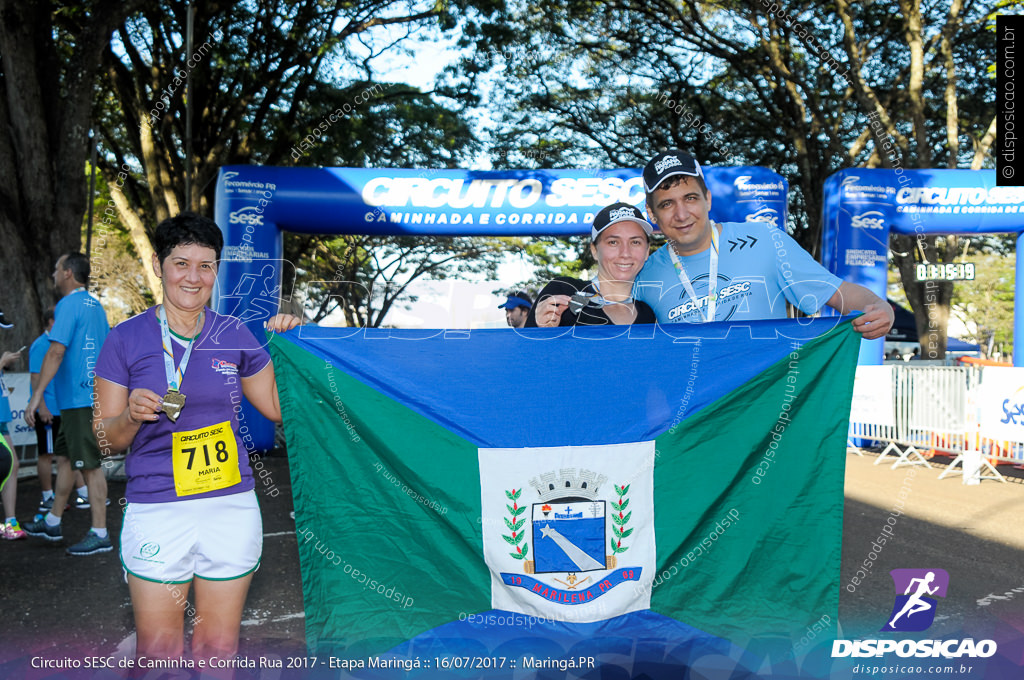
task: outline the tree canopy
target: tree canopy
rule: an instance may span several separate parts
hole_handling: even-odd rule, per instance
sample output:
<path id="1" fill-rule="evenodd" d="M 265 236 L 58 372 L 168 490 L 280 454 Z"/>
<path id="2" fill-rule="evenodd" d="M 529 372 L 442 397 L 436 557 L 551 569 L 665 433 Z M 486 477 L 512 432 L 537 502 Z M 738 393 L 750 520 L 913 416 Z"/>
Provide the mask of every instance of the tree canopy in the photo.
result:
<path id="1" fill-rule="evenodd" d="M 462 67 L 470 81 L 489 69 L 494 73 L 491 108 L 503 115 L 493 150 L 529 146 L 552 167 L 599 165 L 639 166 L 659 149 L 684 147 L 705 163 L 766 165 L 785 175 L 790 183 L 790 229 L 797 240 L 815 256 L 820 248 L 823 182 L 831 174 L 846 167 L 991 167 L 995 127 L 995 110 L 988 69 L 995 59 L 990 5 L 966 0 L 938 3 L 904 0 L 805 2 L 658 0 L 558 0 L 545 4 L 510 2 L 498 22 L 482 23 L 465 33 L 465 44 L 473 46 Z M 943 353 L 952 285 L 941 283 L 930 300 L 910 275 L 903 276 L 904 285 L 929 352 Z M 956 237 L 893 238 L 894 263 L 906 275 L 917 261 L 950 262 L 960 251 Z"/>
<path id="2" fill-rule="evenodd" d="M 425 169 L 464 167 L 489 154 L 495 167 L 641 166 L 657 149 L 683 147 L 708 164 L 765 164 L 786 176 L 791 186 L 789 230 L 815 256 L 820 247 L 822 185 L 827 176 L 845 167 L 989 167 L 996 130 L 990 68 L 995 60 L 992 5 L 972 0 L 778 3 L 765 0 L 559 0 L 538 4 L 515 0 L 356 0 L 221 0 L 195 6 L 193 47 L 186 43 L 190 4 L 182 0 L 112 2 L 108 0 L 18 2 L 0 0 L 0 173 L 9 178 L 0 207 L 0 234 L 8 245 L 0 273 L 25 295 L 1 301 L 9 316 L 27 317 L 24 340 L 38 332 L 38 314 L 52 298 L 48 274 L 57 255 L 76 246 L 87 197 L 82 171 L 88 156 L 87 133 L 93 127 L 101 141 L 98 163 L 109 196 L 96 215 L 100 227 L 125 238 L 142 263 L 151 259 L 150 233 L 157 221 L 186 208 L 210 215 L 218 167 L 229 164 L 387 166 Z M 568 263 L 545 241 L 443 238 L 429 244 L 402 238 L 288 236 L 286 251 L 311 297 L 306 303 L 318 318 L 337 308 L 349 323 L 379 325 L 416 276 L 450 277 L 456 270 L 490 276 L 504 253 L 520 252 L 541 266 L 542 275 L 587 267 L 583 240 L 568 244 L 582 259 Z M 927 292 L 908 275 L 917 261 L 951 262 L 963 249 L 956 237 L 896 237 L 891 251 L 925 343 L 925 354 L 943 352 L 952 287 L 945 282 Z M 438 83 L 387 82 L 379 76 L 380 59 L 406 53 L 422 38 L 457 39 L 458 57 Z M 142 305 L 159 286 L 146 267 L 139 268 L 144 282 L 131 305 Z M 310 144 L 310 133 L 337 110 L 343 114 Z"/>

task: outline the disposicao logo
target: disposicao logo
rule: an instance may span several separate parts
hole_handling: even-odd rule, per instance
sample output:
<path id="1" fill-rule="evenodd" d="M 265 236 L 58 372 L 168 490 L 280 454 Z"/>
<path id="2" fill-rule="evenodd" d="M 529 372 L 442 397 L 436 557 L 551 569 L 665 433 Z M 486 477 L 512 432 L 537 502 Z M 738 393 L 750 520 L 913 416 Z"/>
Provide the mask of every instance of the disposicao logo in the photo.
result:
<path id="1" fill-rule="evenodd" d="M 887 624 L 880 631 L 916 632 L 925 630 L 931 626 L 934 620 L 937 604 L 937 600 L 932 596 L 945 597 L 949 583 L 949 574 L 943 569 L 895 569 L 890 572 L 896 591 L 895 602 Z"/>
<path id="2" fill-rule="evenodd" d="M 928 629 L 934 621 L 938 603 L 936 597 L 945 598 L 949 583 L 949 575 L 945 570 L 936 568 L 922 569 L 895 569 L 890 572 L 894 583 L 895 595 L 893 607 L 881 632 L 919 632 Z M 892 652 L 901 657 L 991 657 L 996 653 L 997 646 L 994 640 L 974 640 L 970 638 L 943 640 L 926 639 L 880 640 L 834 640 L 831 657 L 880 657 Z"/>

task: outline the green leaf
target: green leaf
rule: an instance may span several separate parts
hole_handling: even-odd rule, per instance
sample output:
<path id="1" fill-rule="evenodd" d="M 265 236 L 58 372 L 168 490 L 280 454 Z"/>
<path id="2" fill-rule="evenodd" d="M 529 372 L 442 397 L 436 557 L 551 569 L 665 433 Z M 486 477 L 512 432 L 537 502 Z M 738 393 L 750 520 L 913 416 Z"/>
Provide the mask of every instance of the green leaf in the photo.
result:
<path id="1" fill-rule="evenodd" d="M 510 535 L 502 535 L 502 538 L 507 542 L 512 545 L 514 545 L 519 542 L 512 539 Z"/>
<path id="2" fill-rule="evenodd" d="M 623 501 L 618 509 L 620 510 L 620 511 L 625 509 L 628 505 L 629 504 L 629 500 L 628 498 Z"/>
<path id="3" fill-rule="evenodd" d="M 507 518 L 503 518 L 505 523 L 507 527 L 510 531 L 515 531 L 514 525 L 512 521 Z"/>
<path id="4" fill-rule="evenodd" d="M 630 521 L 631 516 L 632 512 L 628 512 L 625 516 L 622 522 L 622 525 L 624 525 Z"/>
<path id="5" fill-rule="evenodd" d="M 627 529 L 621 533 L 621 538 L 624 538 L 629 536 L 634 530 L 635 529 L 629 528 L 631 529 Z"/>
<path id="6" fill-rule="evenodd" d="M 509 553 L 512 557 L 516 559 L 521 560 L 525 559 L 526 556 L 524 552 L 524 554 Z"/>
<path id="7" fill-rule="evenodd" d="M 626 486 L 622 488 L 621 492 L 618 495 L 623 496 L 627 495 L 630 487 L 631 486 L 627 484 Z"/>
<path id="8" fill-rule="evenodd" d="M 525 518 L 522 518 L 512 526 L 510 527 L 512 531 L 519 531 L 519 529 L 523 526 L 525 522 Z"/>
<path id="9" fill-rule="evenodd" d="M 525 512 L 526 508 L 525 506 L 520 506 L 520 507 L 512 512 L 513 516 L 516 517 L 524 512 Z"/>
<path id="10" fill-rule="evenodd" d="M 518 499 L 521 495 L 522 491 L 522 487 L 518 490 L 517 490 L 511 498 L 514 500 L 518 500 Z"/>
<path id="11" fill-rule="evenodd" d="M 524 558 L 528 553 L 528 543 L 523 545 L 522 549 L 522 553 Z"/>
<path id="12" fill-rule="evenodd" d="M 513 496 L 510 491 L 506 490 L 505 492 L 508 499 L 513 500 L 515 500 Z"/>

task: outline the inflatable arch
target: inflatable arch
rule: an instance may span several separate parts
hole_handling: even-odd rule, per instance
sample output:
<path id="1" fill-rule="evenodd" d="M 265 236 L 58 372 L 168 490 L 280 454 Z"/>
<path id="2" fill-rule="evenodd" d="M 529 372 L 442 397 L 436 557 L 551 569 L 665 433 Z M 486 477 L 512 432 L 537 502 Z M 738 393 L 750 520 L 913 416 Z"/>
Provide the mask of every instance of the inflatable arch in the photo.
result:
<path id="1" fill-rule="evenodd" d="M 822 263 L 842 279 L 863 285 L 886 299 L 887 259 L 890 232 L 915 235 L 1017 233 L 1018 254 L 1024 244 L 1024 187 L 997 186 L 996 170 L 907 170 L 899 169 L 846 169 L 832 175 L 826 180 L 824 194 Z M 884 340 L 880 339 L 862 343 L 860 364 L 882 364 Z M 1024 293 L 1024 263 L 1019 256 L 1016 261 L 1015 298 Z M 1014 336 L 1024 334 L 1024 315 L 1015 308 Z M 1013 364 L 1024 367 L 1024 352 L 1015 351 Z"/>
<path id="2" fill-rule="evenodd" d="M 589 170 L 484 171 L 227 166 L 220 169 L 214 216 L 226 239 L 212 305 L 219 312 L 240 317 L 256 334 L 262 333 L 262 322 L 277 311 L 278 300 L 291 294 L 291 282 L 282 281 L 282 233 L 357 234 L 445 236 L 563 236 L 588 234 L 594 214 L 611 202 L 622 201 L 643 207 L 644 191 L 639 169 Z M 712 218 L 719 221 L 765 221 L 778 226 L 786 224 L 788 183 L 776 173 L 761 167 L 706 168 L 706 181 L 714 197 Z M 253 450 L 266 450 L 273 446 L 273 426 L 246 403 L 241 415 L 252 434 Z M 362 329 L 364 333 L 386 332 Z"/>

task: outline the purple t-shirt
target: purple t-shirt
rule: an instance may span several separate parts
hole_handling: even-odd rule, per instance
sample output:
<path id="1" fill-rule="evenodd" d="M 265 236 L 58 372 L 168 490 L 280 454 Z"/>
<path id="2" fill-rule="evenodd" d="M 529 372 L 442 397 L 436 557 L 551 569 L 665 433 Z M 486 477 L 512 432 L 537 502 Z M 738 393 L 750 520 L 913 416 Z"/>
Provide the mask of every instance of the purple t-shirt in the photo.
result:
<path id="1" fill-rule="evenodd" d="M 236 408 L 242 400 L 241 378 L 255 375 L 270 363 L 270 356 L 246 327 L 236 318 L 220 315 L 207 308 L 204 326 L 194 346 L 180 389 L 187 400 L 176 423 L 161 413 L 159 420 L 141 424 L 126 460 L 127 484 L 126 497 L 128 501 L 144 503 L 195 499 L 241 493 L 255 488 L 246 448 L 240 435 Z M 160 328 L 154 307 L 119 324 L 110 333 L 102 347 L 95 371 L 96 376 L 131 390 L 143 387 L 163 396 L 167 389 Z M 241 479 L 239 483 L 218 490 L 178 497 L 175 489 L 172 462 L 172 432 L 185 432 L 212 426 L 229 420 L 236 441 Z M 175 365 L 179 366 L 186 344 L 172 337 Z"/>

